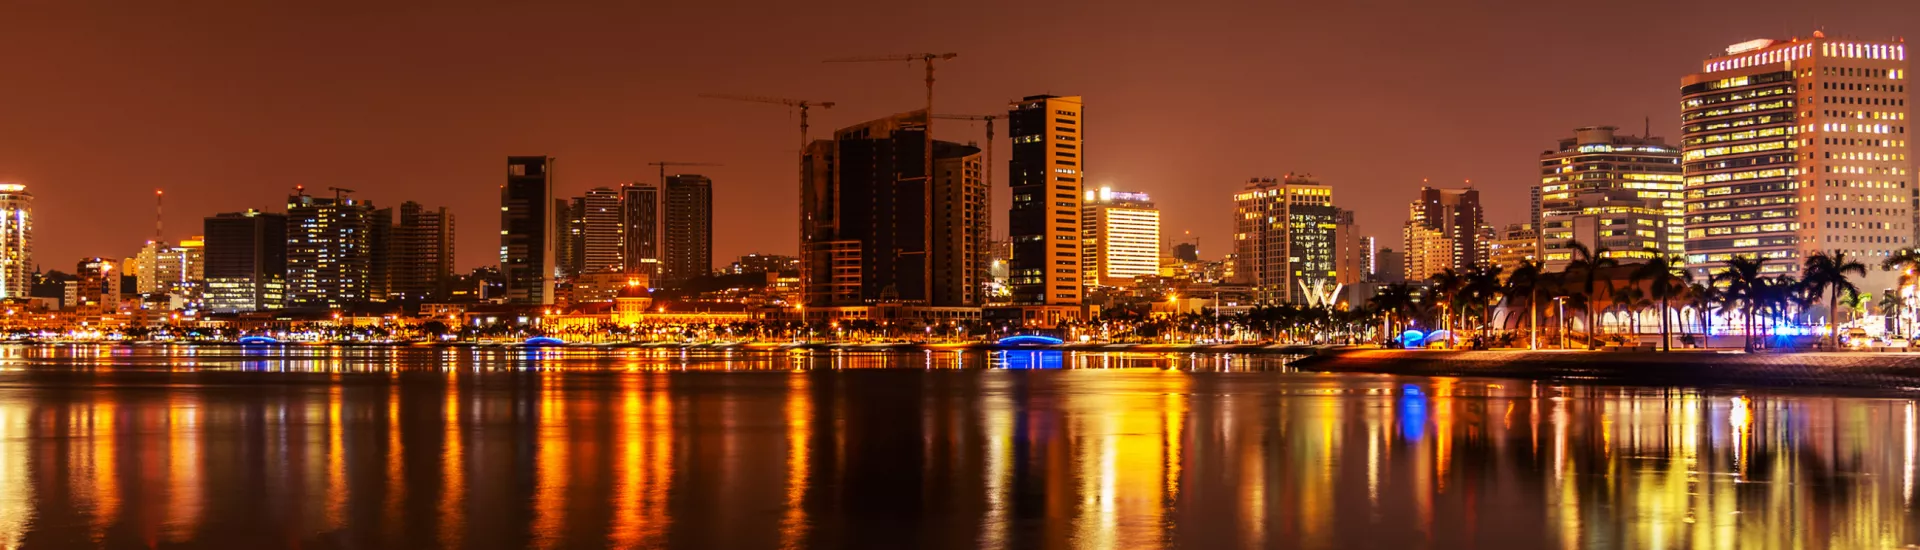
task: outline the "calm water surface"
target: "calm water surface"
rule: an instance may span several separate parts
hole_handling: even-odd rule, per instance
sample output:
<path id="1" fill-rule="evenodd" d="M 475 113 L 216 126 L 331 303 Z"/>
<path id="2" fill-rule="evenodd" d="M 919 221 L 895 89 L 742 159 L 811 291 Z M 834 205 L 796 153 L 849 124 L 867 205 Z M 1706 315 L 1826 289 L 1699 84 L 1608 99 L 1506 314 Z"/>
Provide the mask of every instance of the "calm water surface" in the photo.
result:
<path id="1" fill-rule="evenodd" d="M 299 348 L 272 351 L 174 347 L 0 347 L 0 548 L 636 548 L 914 547 L 1123 548 L 1887 548 L 1920 542 L 1914 499 L 1917 415 L 1912 400 L 1720 389 L 1596 387 L 1519 381 L 1295 373 L 1273 356 L 1119 354 L 566 351 Z"/>

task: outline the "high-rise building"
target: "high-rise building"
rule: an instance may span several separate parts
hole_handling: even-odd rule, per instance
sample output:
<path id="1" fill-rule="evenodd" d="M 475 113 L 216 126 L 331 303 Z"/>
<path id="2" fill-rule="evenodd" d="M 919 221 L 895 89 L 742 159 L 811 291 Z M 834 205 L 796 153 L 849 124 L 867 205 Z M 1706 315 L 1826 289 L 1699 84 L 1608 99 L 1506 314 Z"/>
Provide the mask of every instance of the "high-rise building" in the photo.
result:
<path id="1" fill-rule="evenodd" d="M 336 309 L 370 300 L 373 254 L 372 236 L 375 219 L 372 204 L 346 197 L 344 192 L 337 192 L 334 198 L 313 197 L 299 189 L 288 197 L 286 221 L 286 272 L 287 284 L 286 305 L 290 308 L 321 308 Z"/>
<path id="2" fill-rule="evenodd" d="M 623 212 L 623 257 L 627 274 L 643 274 L 652 277 L 659 275 L 659 268 L 661 259 L 660 246 L 663 229 L 661 225 L 662 194 L 658 184 L 645 182 L 637 182 L 621 186 Z"/>
<path id="3" fill-rule="evenodd" d="M 392 242 L 390 250 L 390 275 L 392 295 L 402 300 L 448 300 L 454 273 L 454 216 L 444 207 L 429 210 L 416 202 L 408 201 L 401 204 L 397 222 L 392 231 Z"/>
<path id="4" fill-rule="evenodd" d="M 15 183 L 0 184 L 0 299 L 24 299 L 29 297 L 32 284 L 33 267 L 32 258 L 32 196 L 23 185 Z"/>
<path id="5" fill-rule="evenodd" d="M 1388 283 L 1406 282 L 1406 272 L 1405 254 L 1390 248 L 1379 248 L 1375 255 L 1375 282 Z"/>
<path id="6" fill-rule="evenodd" d="M 1540 185 L 1529 186 L 1530 209 L 1529 216 L 1529 224 L 1536 229 L 1542 226 L 1542 195 Z"/>
<path id="7" fill-rule="evenodd" d="M 665 185 L 662 219 L 662 276 L 669 284 L 679 284 L 696 277 L 710 275 L 712 271 L 712 182 L 708 177 L 692 174 L 668 175 Z"/>
<path id="8" fill-rule="evenodd" d="M 1641 262 L 1656 256 L 1679 256 L 1684 253 L 1684 216 L 1680 151 L 1656 137 L 1617 135 L 1613 126 L 1577 128 L 1573 137 L 1560 140 L 1557 148 L 1541 154 L 1541 183 L 1535 188 L 1541 199 L 1540 253 L 1547 271 L 1562 271 L 1571 261 L 1570 243 L 1577 241 L 1595 252 L 1625 263 Z"/>
<path id="9" fill-rule="evenodd" d="M 554 159 L 544 156 L 514 156 L 508 158 L 507 182 L 501 188 L 501 230 L 500 264 L 506 284 L 506 297 L 509 303 L 524 305 L 552 304 L 555 262 L 554 247 L 552 182 Z"/>
<path id="10" fill-rule="evenodd" d="M 1146 193 L 1115 192 L 1103 186 L 1099 191 L 1085 191 L 1082 209 L 1082 261 L 1086 269 L 1085 282 L 1104 286 L 1129 286 L 1136 277 L 1157 275 L 1160 251 L 1160 219 L 1158 210 Z"/>
<path id="11" fill-rule="evenodd" d="M 1502 268 L 1502 277 L 1509 275 L 1527 262 L 1540 261 L 1540 236 L 1531 224 L 1518 223 L 1508 225 L 1499 231 L 1491 246 L 1492 264 Z"/>
<path id="12" fill-rule="evenodd" d="M 1199 262 L 1199 254 L 1197 244 L 1193 243 L 1179 243 L 1173 246 L 1173 257 L 1182 262 L 1191 263 Z"/>
<path id="13" fill-rule="evenodd" d="M 936 140 L 934 176 L 929 184 L 922 166 L 925 161 L 925 111 L 914 111 L 842 129 L 832 139 L 810 143 L 803 164 L 805 177 L 801 194 L 801 266 L 804 303 L 809 306 L 853 306 L 890 302 L 925 306 L 974 307 L 981 305 L 981 275 L 986 271 L 987 197 L 978 148 Z"/>
<path id="14" fill-rule="evenodd" d="M 1079 96 L 1036 95 L 1014 102 L 1008 115 L 1009 135 L 1011 140 L 1009 236 L 1013 244 L 1010 271 L 1013 304 L 1038 307 L 1023 313 L 1023 323 L 1051 326 L 1063 319 L 1078 318 L 1082 295 L 1083 262 L 1079 218 L 1087 157 L 1083 137 L 1084 105 Z"/>
<path id="15" fill-rule="evenodd" d="M 392 255 L 394 220 L 394 212 L 392 208 L 371 209 L 368 225 L 368 259 L 369 270 L 366 295 L 366 301 L 383 302 L 390 299 L 392 294 Z"/>
<path id="16" fill-rule="evenodd" d="M 1410 204 L 1409 218 L 1403 233 L 1405 243 L 1406 279 L 1413 281 L 1425 281 L 1434 274 L 1447 269 L 1464 272 L 1472 267 L 1489 263 L 1493 230 L 1485 221 L 1477 190 L 1472 188 L 1458 189 L 1440 189 L 1423 186 L 1417 199 Z"/>
<path id="17" fill-rule="evenodd" d="M 1765 273 L 1797 273 L 1804 257 L 1816 251 L 1842 251 L 1872 266 L 1894 251 L 1914 247 L 1920 195 L 1912 180 L 1907 120 L 1910 113 L 1906 52 L 1904 42 L 1829 38 L 1817 31 L 1811 38 L 1747 41 L 1727 47 L 1725 54 L 1706 59 L 1701 72 L 1682 78 L 1682 147 L 1686 194 L 1686 250 L 1689 267 L 1702 274 L 1716 271 L 1734 256 L 1762 258 Z M 1873 271 L 1862 288 L 1888 287 L 1893 273 Z"/>
<path id="18" fill-rule="evenodd" d="M 584 234 L 584 210 L 576 210 L 576 206 L 584 209 L 584 205 L 563 198 L 554 200 L 552 213 L 553 219 L 552 246 L 554 250 L 554 268 L 552 276 L 556 281 L 563 281 L 576 275 L 578 266 L 582 264 L 577 245 Z"/>
<path id="19" fill-rule="evenodd" d="M 1281 179 L 1253 178 L 1235 197 L 1235 277 L 1251 285 L 1255 301 L 1265 303 L 1305 303 L 1307 295 L 1319 286 L 1338 283 L 1334 249 L 1337 209 L 1333 204 L 1331 188 L 1311 176 L 1290 174 Z"/>
<path id="20" fill-rule="evenodd" d="M 77 308 L 99 308 L 109 310 L 115 309 L 118 305 L 121 291 L 121 276 L 114 260 L 96 257 L 81 260 L 76 267 L 77 284 L 74 299 L 67 302 Z"/>
<path id="21" fill-rule="evenodd" d="M 1379 251 L 1376 238 L 1372 236 L 1363 237 L 1363 266 L 1364 270 L 1363 281 L 1368 282 L 1375 282 L 1379 280 L 1378 275 Z"/>
<path id="22" fill-rule="evenodd" d="M 204 219 L 204 274 L 206 282 L 205 294 L 208 310 L 220 313 L 233 313 L 283 308 L 286 289 L 288 226 L 286 215 L 250 211 L 218 214 Z"/>
<path id="23" fill-rule="evenodd" d="M 1336 208 L 1334 219 L 1333 254 L 1334 258 L 1335 282 L 1344 285 L 1356 284 L 1366 279 L 1367 273 L 1366 267 L 1370 259 L 1370 250 L 1365 247 L 1365 239 L 1359 236 L 1354 211 L 1345 209 Z"/>
<path id="24" fill-rule="evenodd" d="M 568 250 L 569 273 L 575 275 L 608 271 L 625 271 L 623 236 L 625 217 L 621 201 L 621 193 L 611 188 L 601 187 L 589 190 L 584 196 L 571 199 L 568 210 L 569 243 Z"/>
<path id="25" fill-rule="evenodd" d="M 133 260 L 134 265 L 125 267 L 136 273 L 136 292 L 142 294 L 165 294 L 191 288 L 204 279 L 203 237 L 195 237 L 174 245 L 161 242 L 149 241 Z"/>

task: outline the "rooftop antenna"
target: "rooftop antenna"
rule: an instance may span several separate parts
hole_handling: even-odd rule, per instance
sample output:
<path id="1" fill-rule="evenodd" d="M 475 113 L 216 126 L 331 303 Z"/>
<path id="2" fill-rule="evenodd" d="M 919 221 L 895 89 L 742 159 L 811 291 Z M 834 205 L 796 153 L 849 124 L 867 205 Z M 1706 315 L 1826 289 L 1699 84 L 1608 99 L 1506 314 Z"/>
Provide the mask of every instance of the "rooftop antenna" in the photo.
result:
<path id="1" fill-rule="evenodd" d="M 155 231 L 153 243 L 162 243 L 163 227 L 163 192 L 160 188 L 155 190 L 156 208 Z"/>
<path id="2" fill-rule="evenodd" d="M 1652 138 L 1650 127 L 1650 115 L 1646 115 L 1644 119 L 1644 128 L 1642 138 Z"/>

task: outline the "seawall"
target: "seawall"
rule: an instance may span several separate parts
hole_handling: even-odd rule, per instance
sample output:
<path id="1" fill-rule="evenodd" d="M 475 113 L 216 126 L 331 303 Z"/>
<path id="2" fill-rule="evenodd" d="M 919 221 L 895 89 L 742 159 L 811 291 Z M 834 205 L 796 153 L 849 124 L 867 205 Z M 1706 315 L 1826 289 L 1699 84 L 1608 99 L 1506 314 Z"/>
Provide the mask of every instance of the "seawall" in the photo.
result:
<path id="1" fill-rule="evenodd" d="M 1430 376 L 1499 377 L 1629 385 L 1748 386 L 1852 389 L 1920 394 L 1920 353 L 1733 353 L 1708 351 L 1644 352 L 1532 351 L 1460 351 L 1348 349 L 1326 351 L 1297 360 L 1291 365 L 1305 371 L 1360 372 Z"/>

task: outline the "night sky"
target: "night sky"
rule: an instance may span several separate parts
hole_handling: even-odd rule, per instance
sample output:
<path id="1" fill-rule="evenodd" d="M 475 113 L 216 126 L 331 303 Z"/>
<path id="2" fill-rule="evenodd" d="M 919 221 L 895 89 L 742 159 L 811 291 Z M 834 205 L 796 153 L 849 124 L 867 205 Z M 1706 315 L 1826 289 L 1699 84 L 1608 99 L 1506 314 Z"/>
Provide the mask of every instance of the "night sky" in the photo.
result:
<path id="1" fill-rule="evenodd" d="M 795 253 L 797 118 L 782 107 L 697 98 L 703 91 L 840 101 L 833 111 L 815 110 L 813 135 L 921 105 L 920 66 L 903 63 L 825 64 L 833 56 L 956 51 L 961 57 L 940 65 L 937 111 L 1004 115 L 1008 100 L 1039 93 L 1085 96 L 1089 184 L 1151 193 L 1161 205 L 1167 242 L 1198 236 L 1206 258 L 1230 251 L 1230 194 L 1251 177 L 1310 172 L 1335 187 L 1335 203 L 1356 210 L 1363 231 L 1398 249 L 1407 204 L 1424 178 L 1443 186 L 1470 180 L 1483 191 L 1494 225 L 1522 221 L 1538 154 L 1579 125 L 1615 125 L 1637 134 L 1650 116 L 1654 133 L 1676 143 L 1678 80 L 1728 43 L 1813 33 L 1868 38 L 1920 35 L 1920 3 L 1913 0 L 1521 2 L 1345 1 L 1307 2 L 921 2 L 881 1 L 782 2 L 76 2 L 0 0 L 0 180 L 24 182 L 36 196 L 35 261 L 65 271 L 83 256 L 129 257 L 152 232 L 152 189 L 167 191 L 167 239 L 197 235 L 202 216 L 252 207 L 279 210 L 293 185 L 346 187 L 384 207 L 406 200 L 451 207 L 458 217 L 458 258 L 461 269 L 497 262 L 498 194 L 507 155 L 558 156 L 556 197 L 655 176 L 650 160 L 724 163 L 699 170 L 715 180 L 715 263 L 723 265 L 742 253 Z M 995 152 L 995 235 L 1005 235 L 1005 128 Z M 980 126 L 954 121 L 935 130 L 944 140 L 980 139 Z"/>

